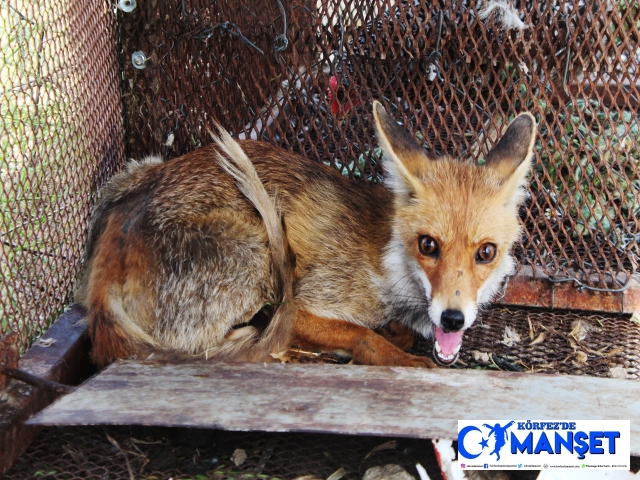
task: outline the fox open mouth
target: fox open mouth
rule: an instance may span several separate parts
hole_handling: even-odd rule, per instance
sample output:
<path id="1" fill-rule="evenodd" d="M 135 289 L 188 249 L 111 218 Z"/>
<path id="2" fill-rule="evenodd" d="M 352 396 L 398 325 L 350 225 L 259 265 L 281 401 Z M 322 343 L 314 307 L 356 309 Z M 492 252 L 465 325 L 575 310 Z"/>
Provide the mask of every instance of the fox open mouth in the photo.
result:
<path id="1" fill-rule="evenodd" d="M 433 353 L 436 360 L 443 365 L 451 365 L 458 359 L 458 355 L 461 347 L 464 330 L 460 330 L 455 332 L 449 332 L 445 333 L 442 329 L 434 325 L 434 349 Z"/>

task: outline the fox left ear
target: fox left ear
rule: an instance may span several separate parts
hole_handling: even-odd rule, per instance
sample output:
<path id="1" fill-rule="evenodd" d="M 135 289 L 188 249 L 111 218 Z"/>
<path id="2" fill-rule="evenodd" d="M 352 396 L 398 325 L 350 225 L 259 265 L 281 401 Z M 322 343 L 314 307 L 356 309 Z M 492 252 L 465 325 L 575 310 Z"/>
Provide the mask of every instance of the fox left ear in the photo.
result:
<path id="1" fill-rule="evenodd" d="M 535 119 L 530 113 L 524 113 L 514 119 L 503 136 L 486 158 L 486 168 L 493 168 L 501 180 L 500 194 L 503 204 L 517 207 L 522 201 L 524 197 L 524 189 L 531 164 L 536 124 Z"/>
<path id="2" fill-rule="evenodd" d="M 401 126 L 388 114 L 383 106 L 378 101 L 374 101 L 373 110 L 379 144 L 385 155 L 385 167 L 389 175 L 392 189 L 398 194 L 413 195 L 420 187 L 420 177 L 424 172 L 428 158 L 424 150 L 412 137 L 409 132 Z"/>
<path id="3" fill-rule="evenodd" d="M 529 113 L 523 113 L 516 117 L 510 124 L 505 133 L 499 141 L 489 153 L 486 159 L 486 165 L 491 168 L 495 169 L 505 181 L 524 165 L 525 175 L 528 168 L 528 161 L 531 157 L 535 136 L 536 122 L 534 117 Z"/>

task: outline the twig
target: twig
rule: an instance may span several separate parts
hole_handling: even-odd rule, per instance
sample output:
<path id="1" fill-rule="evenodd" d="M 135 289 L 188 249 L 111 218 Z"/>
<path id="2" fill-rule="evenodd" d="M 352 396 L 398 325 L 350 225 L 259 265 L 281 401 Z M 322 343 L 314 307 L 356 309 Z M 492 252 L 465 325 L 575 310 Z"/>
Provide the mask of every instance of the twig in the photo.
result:
<path id="1" fill-rule="evenodd" d="M 63 255 L 59 254 L 55 254 L 43 251 L 30 249 L 31 248 L 26 248 L 15 244 L 6 240 L 3 240 L 2 243 L 7 246 L 35 255 L 40 255 L 52 257 L 57 258 L 67 259 L 67 257 Z"/>
<path id="2" fill-rule="evenodd" d="M 34 20 L 30 19 L 23 14 L 14 7 L 8 2 L 7 1 L 7 5 L 9 9 L 14 11 L 21 19 L 23 21 L 25 21 L 33 25 L 37 24 Z"/>
<path id="3" fill-rule="evenodd" d="M 128 458 L 126 454 L 119 445 L 118 442 L 107 434 L 106 436 L 109 441 L 124 457 L 127 468 L 129 475 L 130 480 L 135 480 L 135 477 L 131 468 Z"/>
<path id="4" fill-rule="evenodd" d="M 427 473 L 423 466 L 419 463 L 417 463 L 416 466 L 416 470 L 417 470 L 420 477 L 420 480 L 430 480 L 430 478 Z"/>
<path id="5" fill-rule="evenodd" d="M 60 394 L 67 394 L 73 392 L 77 388 L 70 386 L 61 384 L 44 379 L 31 374 L 19 369 L 10 368 L 4 365 L 0 365 L 0 373 L 37 388 L 48 390 Z"/>

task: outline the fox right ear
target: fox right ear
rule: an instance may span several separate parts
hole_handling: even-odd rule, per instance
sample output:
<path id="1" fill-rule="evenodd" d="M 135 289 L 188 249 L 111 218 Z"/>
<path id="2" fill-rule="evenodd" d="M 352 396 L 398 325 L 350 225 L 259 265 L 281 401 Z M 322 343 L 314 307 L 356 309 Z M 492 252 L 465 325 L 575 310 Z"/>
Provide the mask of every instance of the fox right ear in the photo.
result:
<path id="1" fill-rule="evenodd" d="M 410 195 L 420 188 L 421 183 L 419 179 L 423 174 L 428 158 L 424 150 L 412 137 L 409 132 L 399 125 L 386 111 L 380 102 L 374 100 L 373 111 L 379 144 L 385 155 L 385 167 L 390 177 L 391 188 L 397 193 Z"/>

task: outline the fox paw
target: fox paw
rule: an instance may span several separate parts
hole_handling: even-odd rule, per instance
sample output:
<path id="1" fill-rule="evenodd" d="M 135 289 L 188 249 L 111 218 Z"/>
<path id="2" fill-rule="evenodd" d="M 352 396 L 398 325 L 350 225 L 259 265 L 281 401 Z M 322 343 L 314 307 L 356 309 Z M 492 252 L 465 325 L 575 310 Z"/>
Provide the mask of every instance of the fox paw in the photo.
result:
<path id="1" fill-rule="evenodd" d="M 372 332 L 367 339 L 356 346 L 353 351 L 354 362 L 367 365 L 412 367 L 425 368 L 437 368 L 436 364 L 431 358 L 408 354 L 379 335 Z"/>
<path id="2" fill-rule="evenodd" d="M 421 356 L 406 354 L 406 358 L 398 359 L 393 364 L 393 366 L 402 366 L 422 368 L 438 368 L 437 364 L 430 358 Z"/>

